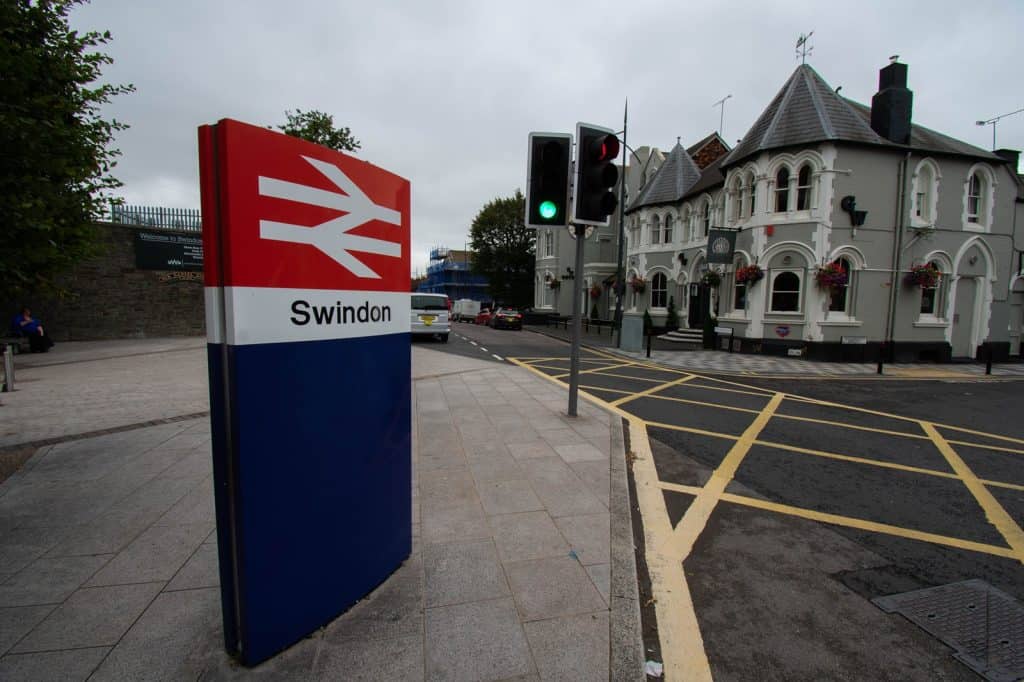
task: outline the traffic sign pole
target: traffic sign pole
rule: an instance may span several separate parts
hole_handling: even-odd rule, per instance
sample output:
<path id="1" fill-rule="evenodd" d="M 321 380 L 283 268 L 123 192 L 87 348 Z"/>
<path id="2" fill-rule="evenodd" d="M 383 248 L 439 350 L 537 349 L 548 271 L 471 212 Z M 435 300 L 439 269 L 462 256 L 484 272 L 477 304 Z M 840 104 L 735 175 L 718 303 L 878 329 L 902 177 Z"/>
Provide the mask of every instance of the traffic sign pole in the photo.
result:
<path id="1" fill-rule="evenodd" d="M 573 224 L 576 240 L 572 313 L 573 319 L 571 341 L 570 374 L 568 405 L 568 416 L 573 417 L 578 416 L 578 395 L 581 336 L 582 298 L 583 290 L 582 285 L 583 277 L 585 237 L 587 226 L 582 224 Z"/>

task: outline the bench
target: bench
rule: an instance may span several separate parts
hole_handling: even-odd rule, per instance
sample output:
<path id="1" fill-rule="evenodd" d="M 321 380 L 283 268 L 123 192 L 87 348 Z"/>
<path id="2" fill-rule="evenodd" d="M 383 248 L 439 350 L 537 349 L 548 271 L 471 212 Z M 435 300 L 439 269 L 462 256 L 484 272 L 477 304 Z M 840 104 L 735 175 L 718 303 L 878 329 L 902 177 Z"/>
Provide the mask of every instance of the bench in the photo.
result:
<path id="1" fill-rule="evenodd" d="M 29 351 L 29 339 L 25 336 L 9 336 L 0 337 L 0 353 L 9 345 L 13 350 L 13 354 L 26 353 Z"/>

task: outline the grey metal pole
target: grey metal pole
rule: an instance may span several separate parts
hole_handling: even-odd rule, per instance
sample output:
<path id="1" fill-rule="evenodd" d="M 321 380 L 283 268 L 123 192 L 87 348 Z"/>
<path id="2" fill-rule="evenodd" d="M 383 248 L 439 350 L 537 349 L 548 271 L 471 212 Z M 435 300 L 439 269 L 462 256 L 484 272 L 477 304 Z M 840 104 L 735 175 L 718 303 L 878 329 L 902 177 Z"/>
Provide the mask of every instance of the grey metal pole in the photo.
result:
<path id="1" fill-rule="evenodd" d="M 574 271 L 573 290 L 572 322 L 568 416 L 577 417 L 581 323 L 581 305 L 585 233 L 586 225 L 573 225 L 576 237 L 575 267 Z"/>
<path id="2" fill-rule="evenodd" d="M 13 347 L 9 344 L 4 347 L 3 354 L 4 380 L 2 388 L 2 392 L 10 392 L 14 390 L 14 368 Z"/>
<path id="3" fill-rule="evenodd" d="M 624 109 L 622 178 L 620 180 L 618 234 L 618 250 L 616 279 L 613 291 L 616 295 L 616 305 L 614 314 L 613 329 L 618 327 L 618 340 L 615 347 L 621 347 L 622 303 L 622 298 L 625 292 L 624 281 L 624 257 L 625 249 L 624 212 L 626 196 L 626 186 L 629 149 L 627 145 L 628 101 L 627 98 Z"/>

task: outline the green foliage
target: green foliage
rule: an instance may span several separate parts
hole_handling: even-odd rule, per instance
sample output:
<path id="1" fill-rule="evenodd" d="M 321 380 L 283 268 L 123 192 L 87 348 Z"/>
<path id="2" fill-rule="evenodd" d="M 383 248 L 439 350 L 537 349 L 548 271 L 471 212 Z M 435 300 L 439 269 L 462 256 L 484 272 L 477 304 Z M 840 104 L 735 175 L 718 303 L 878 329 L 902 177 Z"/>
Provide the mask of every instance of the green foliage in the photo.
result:
<path id="1" fill-rule="evenodd" d="M 346 127 L 335 128 L 332 115 L 316 110 L 307 111 L 297 110 L 293 113 L 286 110 L 287 123 L 277 128 L 288 135 L 306 140 L 339 151 L 355 151 L 361 148 L 361 143 L 352 136 L 350 128 Z"/>
<path id="2" fill-rule="evenodd" d="M 69 11 L 86 0 L 3 0 L 0 4 L 0 212 L 0 298 L 9 299 L 25 294 L 62 293 L 53 280 L 60 272 L 98 251 L 100 235 L 94 223 L 102 217 L 110 199 L 108 192 L 122 185 L 110 173 L 120 152 L 108 147 L 116 132 L 127 128 L 125 124 L 101 117 L 101 109 L 112 97 L 135 90 L 131 85 L 99 84 L 102 68 L 112 63 L 112 58 L 94 49 L 111 41 L 110 32 L 73 32 L 67 21 Z"/>
<path id="3" fill-rule="evenodd" d="M 514 196 L 494 199 L 483 206 L 474 219 L 470 231 L 471 244 L 474 254 L 472 265 L 473 271 L 488 278 L 490 295 L 496 300 L 507 306 L 524 307 L 531 305 L 533 300 L 534 255 L 536 235 L 534 230 L 527 229 L 524 224 L 525 198 L 518 189 Z"/>
<path id="4" fill-rule="evenodd" d="M 653 320 L 649 312 L 649 309 L 645 309 L 643 317 L 643 324 L 644 334 L 649 334 L 653 327 Z"/>
<path id="5" fill-rule="evenodd" d="M 666 326 L 671 329 L 677 329 L 679 326 L 679 320 L 674 301 L 674 297 L 670 297 L 667 310 Z"/>

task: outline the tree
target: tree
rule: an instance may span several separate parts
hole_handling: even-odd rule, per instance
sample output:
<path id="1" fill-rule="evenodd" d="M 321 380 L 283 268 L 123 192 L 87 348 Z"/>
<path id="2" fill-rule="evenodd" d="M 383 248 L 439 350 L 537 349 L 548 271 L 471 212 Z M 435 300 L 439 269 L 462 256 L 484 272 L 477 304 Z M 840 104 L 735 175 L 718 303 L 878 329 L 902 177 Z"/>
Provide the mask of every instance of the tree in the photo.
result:
<path id="1" fill-rule="evenodd" d="M 0 168 L 0 294 L 6 301 L 25 293 L 61 293 L 54 278 L 73 264 L 97 252 L 100 234 L 94 223 L 102 217 L 110 199 L 108 192 L 122 185 L 110 173 L 120 152 L 108 147 L 115 133 L 128 127 L 114 119 L 105 120 L 99 110 L 115 96 L 135 90 L 131 85 L 96 84 L 104 66 L 112 63 L 112 58 L 94 49 L 111 41 L 110 33 L 71 31 L 67 17 L 70 10 L 88 0 L 5 0 L 0 3 Z"/>
<path id="2" fill-rule="evenodd" d="M 294 113 L 286 111 L 287 124 L 278 127 L 283 133 L 296 137 L 339 151 L 355 151 L 361 148 L 361 143 L 353 137 L 349 127 L 334 127 L 333 116 L 318 110 L 304 111 L 297 109 Z"/>
<path id="3" fill-rule="evenodd" d="M 525 198 L 518 189 L 513 197 L 497 198 L 485 204 L 473 220 L 470 232 L 472 248 L 475 252 L 472 264 L 473 272 L 488 277 L 491 296 L 502 305 L 521 307 L 531 305 L 533 298 L 535 231 L 526 228 L 524 222 Z"/>

